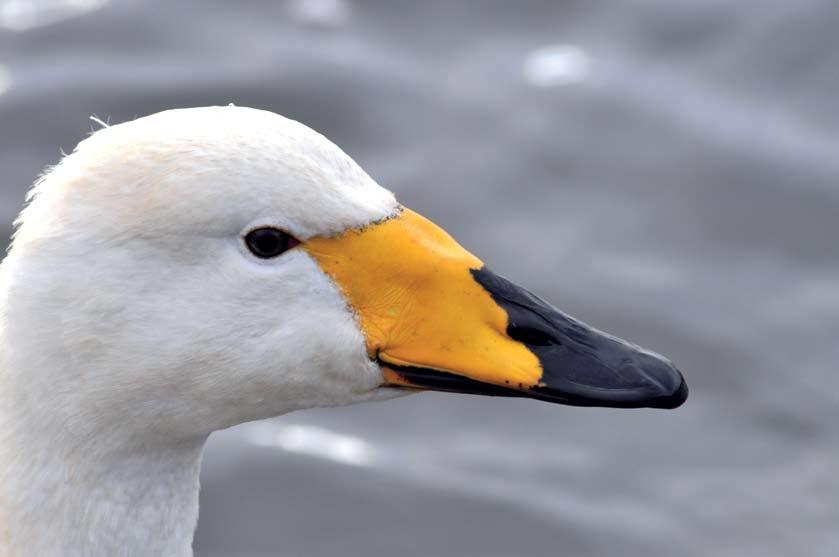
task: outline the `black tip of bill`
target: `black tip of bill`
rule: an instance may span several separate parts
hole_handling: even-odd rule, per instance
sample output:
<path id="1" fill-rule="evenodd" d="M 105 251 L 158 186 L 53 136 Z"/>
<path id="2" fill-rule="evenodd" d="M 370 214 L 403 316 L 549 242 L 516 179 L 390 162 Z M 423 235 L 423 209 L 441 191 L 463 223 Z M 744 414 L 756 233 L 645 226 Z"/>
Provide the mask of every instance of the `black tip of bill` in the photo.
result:
<path id="1" fill-rule="evenodd" d="M 563 368 L 560 364 L 545 369 L 544 386 L 533 387 L 533 391 L 538 392 L 541 399 L 574 406 L 592 406 L 622 408 L 648 408 L 673 409 L 682 405 L 688 398 L 688 387 L 677 368 L 665 359 L 651 353 L 641 353 L 645 356 L 612 365 L 599 361 L 597 366 L 589 364 L 587 376 L 574 376 L 573 371 L 580 364 L 575 362 Z"/>
<path id="2" fill-rule="evenodd" d="M 688 397 L 688 388 L 679 370 L 666 358 L 591 327 L 563 313 L 535 295 L 485 268 L 471 271 L 475 279 L 508 314 L 508 336 L 526 345 L 539 359 L 544 373 L 539 386 L 535 386 L 520 395 L 568 405 L 631 408 L 645 407 L 671 409 L 682 405 Z"/>

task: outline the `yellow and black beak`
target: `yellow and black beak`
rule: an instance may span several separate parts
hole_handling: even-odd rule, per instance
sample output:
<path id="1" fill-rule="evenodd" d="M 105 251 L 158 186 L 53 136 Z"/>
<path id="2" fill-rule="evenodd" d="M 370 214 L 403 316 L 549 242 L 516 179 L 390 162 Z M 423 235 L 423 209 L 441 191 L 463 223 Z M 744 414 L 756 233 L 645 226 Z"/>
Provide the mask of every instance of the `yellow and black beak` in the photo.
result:
<path id="1" fill-rule="evenodd" d="M 566 315 L 533 294 L 485 268 L 482 262 L 455 242 L 447 233 L 421 216 L 405 208 L 395 218 L 331 238 L 312 238 L 302 245 L 336 283 L 356 313 L 366 338 L 368 354 L 381 365 L 386 386 L 500 396 L 528 397 L 563 404 L 583 406 L 676 408 L 687 399 L 688 389 L 680 372 L 665 358 L 590 327 Z"/>

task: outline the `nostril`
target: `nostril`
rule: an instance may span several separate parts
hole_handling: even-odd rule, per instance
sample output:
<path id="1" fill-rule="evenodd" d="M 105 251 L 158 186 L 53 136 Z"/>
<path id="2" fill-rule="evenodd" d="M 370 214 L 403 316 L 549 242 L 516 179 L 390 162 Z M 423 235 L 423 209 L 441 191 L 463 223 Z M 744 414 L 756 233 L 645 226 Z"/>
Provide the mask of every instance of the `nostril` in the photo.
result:
<path id="1" fill-rule="evenodd" d="M 554 345 L 559 343 L 556 339 L 550 332 L 535 328 L 530 326 L 510 324 L 507 331 L 509 336 L 513 339 L 531 346 L 547 346 Z"/>

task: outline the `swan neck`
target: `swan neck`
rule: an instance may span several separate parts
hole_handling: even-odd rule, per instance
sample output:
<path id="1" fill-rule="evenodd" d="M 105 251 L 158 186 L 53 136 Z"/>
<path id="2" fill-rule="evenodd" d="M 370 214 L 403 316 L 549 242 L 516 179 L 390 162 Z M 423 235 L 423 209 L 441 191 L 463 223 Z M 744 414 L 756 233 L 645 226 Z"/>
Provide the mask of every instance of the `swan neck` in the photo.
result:
<path id="1" fill-rule="evenodd" d="M 147 444 L 105 434 L 81 442 L 68 430 L 65 435 L 50 435 L 11 425 L 0 442 L 0 555 L 11 557 L 141 556 L 160 555 L 187 557 L 192 555 L 192 541 L 198 515 L 199 476 L 201 457 L 206 438 Z M 1 416 L 9 426 L 8 412 Z M 62 436 L 65 440 L 74 439 L 73 443 L 61 443 Z M 51 439 L 50 443 L 38 443 L 39 439 Z"/>

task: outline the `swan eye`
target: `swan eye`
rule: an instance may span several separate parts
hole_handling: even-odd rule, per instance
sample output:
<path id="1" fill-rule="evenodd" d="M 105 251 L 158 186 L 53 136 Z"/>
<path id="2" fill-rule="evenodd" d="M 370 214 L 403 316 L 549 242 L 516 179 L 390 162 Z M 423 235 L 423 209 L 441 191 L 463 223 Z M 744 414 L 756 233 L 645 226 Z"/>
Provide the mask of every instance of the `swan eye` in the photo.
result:
<path id="1" fill-rule="evenodd" d="M 296 238 L 276 228 L 268 227 L 263 227 L 251 231 L 245 237 L 245 242 L 249 250 L 256 256 L 263 259 L 275 258 L 300 243 Z"/>

